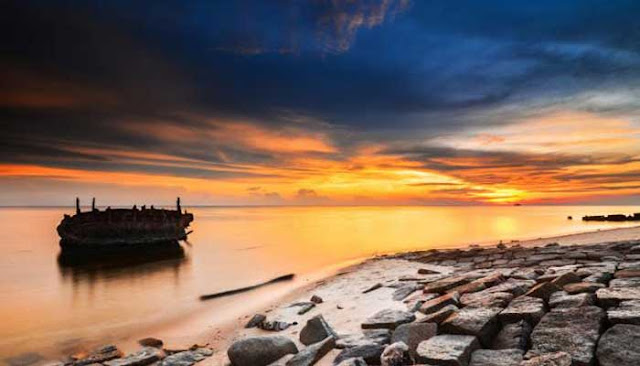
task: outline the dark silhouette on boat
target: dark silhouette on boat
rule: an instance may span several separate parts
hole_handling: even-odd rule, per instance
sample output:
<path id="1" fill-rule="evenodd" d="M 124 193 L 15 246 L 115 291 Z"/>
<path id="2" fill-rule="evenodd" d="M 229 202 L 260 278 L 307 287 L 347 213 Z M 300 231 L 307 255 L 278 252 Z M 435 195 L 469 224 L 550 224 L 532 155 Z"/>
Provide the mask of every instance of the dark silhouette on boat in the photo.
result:
<path id="1" fill-rule="evenodd" d="M 615 222 L 636 221 L 640 221 L 640 213 L 635 213 L 631 215 L 618 214 L 606 215 L 583 216 L 582 221 L 598 221 L 602 222 L 607 221 Z"/>
<path id="2" fill-rule="evenodd" d="M 65 258 L 63 262 L 88 254 L 98 254 L 105 256 L 136 252 L 143 253 L 148 256 L 165 253 L 170 255 L 184 252 L 178 242 L 187 239 L 187 235 L 192 232 L 186 230 L 194 218 L 193 214 L 183 211 L 180 205 L 180 198 L 178 198 L 175 210 L 148 208 L 144 205 L 139 209 L 135 206 L 130 209 L 113 209 L 109 207 L 102 211 L 95 208 L 95 199 L 93 199 L 91 211 L 81 212 L 79 199 L 76 199 L 76 214 L 72 216 L 66 214 L 56 229 L 61 239 L 60 244 L 62 250 L 61 257 Z"/>

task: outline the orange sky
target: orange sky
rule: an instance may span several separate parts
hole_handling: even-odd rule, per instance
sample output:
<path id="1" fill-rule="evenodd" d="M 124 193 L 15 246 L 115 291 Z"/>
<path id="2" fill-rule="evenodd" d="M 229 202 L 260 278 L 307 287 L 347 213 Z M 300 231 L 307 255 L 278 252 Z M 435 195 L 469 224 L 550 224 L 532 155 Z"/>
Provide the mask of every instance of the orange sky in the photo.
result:
<path id="1" fill-rule="evenodd" d="M 128 124 L 124 127 L 129 133 L 150 134 L 167 143 L 200 146 L 210 144 L 212 154 L 221 154 L 219 163 L 171 154 L 88 146 L 73 146 L 66 149 L 82 156 L 96 156 L 121 166 L 135 166 L 135 169 L 92 170 L 90 160 L 79 169 L 61 159 L 58 166 L 31 164 L 0 164 L 0 178 L 4 183 L 2 202 L 12 202 L 8 195 L 29 188 L 31 197 L 28 201 L 49 195 L 63 198 L 60 203 L 70 201 L 77 195 L 87 199 L 95 194 L 104 202 L 118 202 L 124 197 L 142 202 L 170 202 L 177 194 L 190 204 L 465 204 L 570 203 L 639 193 L 640 151 L 640 130 L 627 120 L 579 112 L 563 111 L 519 121 L 489 130 L 466 131 L 421 142 L 415 138 L 409 151 L 396 148 L 393 143 L 363 143 L 358 146 L 341 146 L 334 141 L 335 131 L 310 128 L 303 124 L 294 128 L 270 129 L 253 124 L 249 121 L 208 121 L 205 129 L 191 129 L 164 122 Z M 225 156 L 220 144 L 254 152 L 275 154 L 277 159 L 263 162 L 237 163 L 232 156 Z M 194 173 L 169 175 L 163 168 L 193 169 Z M 444 152 L 428 157 L 421 156 L 421 145 Z"/>

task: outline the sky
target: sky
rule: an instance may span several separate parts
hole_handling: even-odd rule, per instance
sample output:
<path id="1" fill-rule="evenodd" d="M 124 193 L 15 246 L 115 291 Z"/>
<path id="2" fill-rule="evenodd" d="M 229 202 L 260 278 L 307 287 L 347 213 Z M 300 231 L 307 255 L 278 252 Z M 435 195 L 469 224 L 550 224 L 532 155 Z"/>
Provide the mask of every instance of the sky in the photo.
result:
<path id="1" fill-rule="evenodd" d="M 16 0 L 3 2 L 0 26 L 0 205 L 70 205 L 77 195 L 86 201 L 95 196 L 101 204 L 172 203 L 178 195 L 186 205 L 458 205 L 481 204 L 640 204 L 640 7 L 635 0 L 442 1 L 418 0 L 131 1 Z"/>

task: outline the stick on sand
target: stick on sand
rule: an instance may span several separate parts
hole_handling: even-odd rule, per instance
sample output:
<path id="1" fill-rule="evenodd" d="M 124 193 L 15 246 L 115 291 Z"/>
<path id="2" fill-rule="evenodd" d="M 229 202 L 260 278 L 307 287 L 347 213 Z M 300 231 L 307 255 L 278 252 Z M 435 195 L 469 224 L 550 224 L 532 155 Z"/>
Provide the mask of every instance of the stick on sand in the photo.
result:
<path id="1" fill-rule="evenodd" d="M 210 294 L 201 295 L 199 300 L 207 300 L 227 296 L 233 295 L 239 293 L 248 291 L 270 284 L 283 281 L 288 281 L 293 279 L 295 275 L 293 274 L 289 274 L 280 276 L 265 282 L 258 284 L 250 286 L 222 292 Z"/>

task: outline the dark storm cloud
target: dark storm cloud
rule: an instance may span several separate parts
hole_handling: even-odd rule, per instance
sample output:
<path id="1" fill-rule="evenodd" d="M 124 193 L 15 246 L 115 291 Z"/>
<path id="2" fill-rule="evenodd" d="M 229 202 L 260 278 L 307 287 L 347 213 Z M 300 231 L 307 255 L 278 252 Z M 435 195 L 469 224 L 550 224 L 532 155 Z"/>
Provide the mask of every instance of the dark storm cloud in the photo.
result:
<path id="1" fill-rule="evenodd" d="M 414 138 L 418 126 L 420 137 L 457 132 L 466 128 L 510 123 L 512 118 L 565 102 L 576 108 L 621 111 L 618 105 L 594 106 L 577 98 L 587 91 L 626 87 L 633 95 L 640 80 L 638 1 L 494 1 L 442 2 L 420 1 L 198 1 L 181 2 L 117 1 L 31 1 L 6 1 L 2 17 L 2 99 L 0 149 L 4 162 L 112 170 L 116 169 L 210 177 L 245 173 L 212 172 L 208 169 L 229 164 L 279 164 L 279 153 L 243 146 L 218 137 L 208 139 L 204 133 L 212 128 L 206 118 L 249 121 L 272 131 L 293 127 L 326 134 L 340 150 L 322 155 L 327 159 L 343 159 L 351 154 L 350 148 L 365 139 L 385 143 L 391 129 L 399 140 Z M 443 163 L 436 158 L 479 158 L 483 168 L 510 168 L 524 164 L 546 171 L 591 163 L 589 156 L 548 156 L 432 148 L 425 151 L 388 150 L 425 163 L 423 168 L 446 172 L 477 169 L 472 165 Z M 156 162 L 143 165 L 79 151 L 73 147 L 111 149 L 162 154 L 199 161 L 206 166 L 185 168 L 167 167 Z M 125 128 L 143 121 L 151 133 L 155 125 L 172 125 L 203 133 L 198 141 L 183 141 Z M 639 111 L 636 102 L 624 102 L 624 113 Z M 290 118 L 291 114 L 314 120 L 310 123 Z M 344 135 L 343 131 L 367 131 L 361 135 Z"/>

